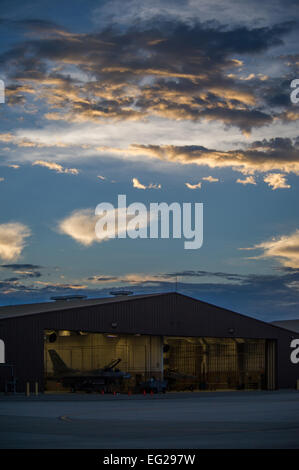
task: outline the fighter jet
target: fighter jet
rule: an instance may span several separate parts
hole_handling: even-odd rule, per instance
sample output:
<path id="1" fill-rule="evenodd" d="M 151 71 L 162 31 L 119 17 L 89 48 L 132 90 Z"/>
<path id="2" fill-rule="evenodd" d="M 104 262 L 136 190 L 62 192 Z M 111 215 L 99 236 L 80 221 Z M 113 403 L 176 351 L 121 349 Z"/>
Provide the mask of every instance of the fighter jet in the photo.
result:
<path id="1" fill-rule="evenodd" d="M 63 387 L 71 388 L 72 392 L 81 391 L 87 391 L 85 392 L 98 391 L 111 392 L 114 385 L 119 387 L 124 379 L 128 379 L 132 376 L 128 373 L 123 372 L 115 367 L 121 362 L 120 358 L 112 361 L 103 368 L 85 371 L 69 368 L 60 357 L 56 350 L 52 349 L 48 351 L 53 365 L 54 375 L 55 379 L 62 384 Z"/>

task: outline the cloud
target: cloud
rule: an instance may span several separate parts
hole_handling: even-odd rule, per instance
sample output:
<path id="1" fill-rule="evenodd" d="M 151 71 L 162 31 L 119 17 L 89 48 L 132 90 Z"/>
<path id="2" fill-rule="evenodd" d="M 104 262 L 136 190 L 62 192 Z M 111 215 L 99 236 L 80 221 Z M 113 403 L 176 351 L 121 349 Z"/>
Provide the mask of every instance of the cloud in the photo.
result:
<path id="1" fill-rule="evenodd" d="M 200 182 L 196 183 L 198 184 L 193 184 L 186 182 L 185 184 L 188 188 L 193 190 L 196 189 L 200 189 L 202 185 L 202 183 Z"/>
<path id="2" fill-rule="evenodd" d="M 27 226 L 20 223 L 13 222 L 0 225 L 0 257 L 4 260 L 14 260 L 19 258 L 26 243 L 26 239 L 31 235 L 31 231 Z"/>
<path id="3" fill-rule="evenodd" d="M 148 185 L 147 186 L 141 183 L 138 179 L 134 177 L 132 180 L 133 186 L 134 188 L 146 190 L 147 189 L 161 189 L 161 184 L 155 184 L 151 183 Z"/>
<path id="4" fill-rule="evenodd" d="M 33 131 L 33 135 L 31 139 L 24 135 L 28 135 L 28 129 L 25 130 L 19 129 L 16 134 L 8 133 L 0 133 L 0 142 L 7 144 L 11 144 L 18 147 L 27 148 L 38 148 L 38 149 L 46 147 L 57 147 L 61 148 L 71 146 L 72 142 L 67 144 L 60 140 L 56 140 L 53 136 L 53 132 L 49 139 L 45 141 L 41 139 L 34 137 L 39 134 L 35 131 Z M 7 165 L 13 168 L 18 168 L 18 165 Z"/>
<path id="5" fill-rule="evenodd" d="M 211 176 L 206 176 L 208 177 L 203 177 L 202 180 L 207 181 L 211 183 L 215 182 L 219 182 L 219 179 Z"/>
<path id="6" fill-rule="evenodd" d="M 79 170 L 75 168 L 65 168 L 61 165 L 57 163 L 53 162 L 49 162 L 41 160 L 37 160 L 31 164 L 34 166 L 36 166 L 37 165 L 45 167 L 58 173 L 64 173 L 76 175 L 79 174 Z"/>
<path id="7" fill-rule="evenodd" d="M 138 221 L 133 222 L 135 215 L 128 214 L 125 220 L 118 217 L 118 209 L 114 209 L 108 210 L 106 214 L 102 216 L 95 215 L 94 209 L 82 209 L 73 211 L 70 215 L 65 218 L 58 223 L 58 229 L 60 233 L 65 234 L 69 236 L 79 243 L 87 247 L 96 242 L 99 243 L 106 241 L 112 238 L 116 238 L 118 233 L 127 233 L 127 230 L 133 229 L 140 230 L 147 227 L 150 220 L 150 216 L 149 212 L 139 214 Z M 103 216 L 107 222 L 107 218 L 114 220 L 114 224 L 104 226 L 101 230 L 96 230 L 96 224 Z M 128 225 L 132 221 L 132 226 Z"/>
<path id="8" fill-rule="evenodd" d="M 44 115 L 50 121 L 61 120 L 73 122 L 141 120 L 150 116 L 156 116 L 171 120 L 218 121 L 227 126 L 235 126 L 247 134 L 254 128 L 272 123 L 275 117 L 263 99 L 265 83 L 259 77 L 249 73 L 251 80 L 244 80 L 244 74 L 238 75 L 244 64 L 239 55 L 255 54 L 256 57 L 276 46 L 283 46 L 283 38 L 293 30 L 296 22 L 286 22 L 265 27 L 232 25 L 229 29 L 225 24 L 207 21 L 201 23 L 198 19 L 187 24 L 177 18 L 160 17 L 158 21 L 143 24 L 142 29 L 137 23 L 129 28 L 106 27 L 103 31 L 88 33 L 74 33 L 50 22 L 46 27 L 36 27 L 38 20 L 18 23 L 27 31 L 25 39 L 1 55 L 0 62 L 7 72 L 9 89 L 8 104 L 18 106 L 33 95 L 35 100 L 46 104 Z M 30 142 L 23 141 L 22 145 L 29 146 Z"/>
<path id="9" fill-rule="evenodd" d="M 249 176 L 243 179 L 240 179 L 240 178 L 236 180 L 236 182 L 244 185 L 250 184 L 252 185 L 256 185 L 256 182 L 254 177 L 253 176 Z"/>
<path id="10" fill-rule="evenodd" d="M 14 279 L 14 281 L 18 281 L 20 279 L 25 279 L 38 278 L 42 275 L 40 271 L 42 267 L 37 265 L 27 264 L 12 263 L 10 264 L 4 264 L 0 265 L 0 269 L 3 269 L 11 271 L 18 275 L 18 277 L 16 278 L 11 278 L 10 280 Z"/>
<path id="11" fill-rule="evenodd" d="M 82 284 L 61 283 L 51 283 L 43 281 L 36 281 L 36 284 L 38 284 L 42 285 L 46 287 L 46 290 L 56 291 L 57 290 L 66 290 L 64 289 L 71 290 L 77 290 L 86 289 L 87 287 L 86 285 Z"/>
<path id="12" fill-rule="evenodd" d="M 20 167 L 20 165 L 16 164 L 8 164 L 7 166 L 14 169 L 19 169 Z"/>
<path id="13" fill-rule="evenodd" d="M 288 173 L 292 172 L 299 175 L 299 143 L 297 139 L 281 138 L 274 138 L 266 140 L 250 143 L 246 148 L 227 151 L 207 148 L 199 145 L 187 145 L 183 146 L 169 145 L 150 145 L 132 144 L 127 150 L 119 149 L 119 153 L 126 153 L 137 156 L 142 155 L 166 161 L 184 164 L 194 164 L 200 166 L 207 166 L 211 168 L 231 168 L 236 171 L 246 174 L 252 174 L 256 172 L 267 172 L 273 170 L 279 170 Z"/>
<path id="14" fill-rule="evenodd" d="M 299 269 L 281 267 L 276 274 L 261 275 L 255 274 L 241 274 L 225 272 L 213 272 L 201 270 L 188 271 L 184 270 L 167 273 L 131 273 L 122 275 L 104 274 L 98 274 L 82 280 L 70 280 L 64 283 L 58 282 L 35 281 L 30 285 L 25 285 L 15 280 L 0 281 L 0 289 L 2 304 L 5 304 L 48 301 L 50 296 L 61 294 L 65 295 L 74 291 L 95 298 L 110 296 L 111 286 L 121 285 L 122 289 L 133 290 L 135 294 L 157 293 L 173 291 L 177 278 L 177 288 L 180 293 L 194 297 L 204 301 L 267 321 L 277 319 L 298 318 L 299 299 L 298 295 Z M 104 287 L 96 288 L 97 284 Z"/>
<path id="15" fill-rule="evenodd" d="M 86 279 L 89 281 L 97 283 L 97 282 L 102 283 L 118 281 L 120 279 L 116 276 L 105 276 L 101 275 L 103 276 L 92 276 Z"/>
<path id="16" fill-rule="evenodd" d="M 142 189 L 145 190 L 147 187 L 141 183 L 139 181 L 137 178 L 133 178 L 132 180 L 133 184 L 133 188 L 134 187 L 138 189 Z"/>
<path id="17" fill-rule="evenodd" d="M 98 219 L 94 214 L 94 210 L 90 209 L 74 210 L 72 214 L 59 222 L 59 230 L 60 232 L 69 236 L 79 243 L 85 246 L 89 246 L 98 241 L 96 237 L 95 228 L 96 223 Z"/>
<path id="18" fill-rule="evenodd" d="M 103 282 L 108 282 L 120 284 L 126 282 L 130 284 L 144 284 L 162 282 L 172 283 L 177 279 L 183 279 L 187 282 L 197 282 L 194 280 L 201 278 L 210 278 L 208 279 L 217 278 L 224 282 L 235 283 L 239 284 L 244 282 L 248 279 L 247 275 L 236 274 L 220 272 L 212 272 L 201 270 L 187 270 L 183 271 L 179 271 L 170 273 L 131 273 L 115 276 L 95 275 L 86 279 L 90 281 L 102 283 Z"/>
<path id="19" fill-rule="evenodd" d="M 265 178 L 264 176 L 264 180 L 272 189 L 272 190 L 288 188 L 292 187 L 286 182 L 286 176 L 282 174 L 278 173 L 269 173 Z"/>
<path id="20" fill-rule="evenodd" d="M 76 143 L 80 151 L 68 153 L 59 152 L 57 156 L 63 161 L 69 158 L 74 158 L 75 153 L 86 159 L 94 159 L 100 156 L 105 159 L 117 158 L 126 160 L 147 159 L 156 159 L 174 164 L 206 166 L 212 169 L 219 168 L 230 168 L 234 171 L 240 172 L 246 176 L 261 173 L 278 172 L 282 174 L 293 173 L 299 176 L 299 139 L 277 137 L 246 143 L 241 147 L 240 142 L 231 149 L 225 144 L 226 149 L 214 148 L 196 143 L 192 145 L 175 145 L 163 144 L 159 145 L 134 143 L 128 146 L 127 145 L 133 135 L 127 137 L 123 134 L 124 142 L 118 147 L 107 145 L 97 146 L 97 134 L 93 131 L 89 137 L 87 129 L 83 126 L 81 140 Z M 75 174 L 79 171 L 75 168 L 64 168 L 62 164 L 45 159 L 45 160 L 38 159 L 33 161 L 61 173 L 69 172 Z M 74 129 L 66 138 L 65 146 L 70 145 L 70 140 L 75 139 L 75 132 L 79 133 Z M 108 127 L 107 132 L 108 143 L 115 140 L 113 132 Z M 26 158 L 31 159 L 35 154 L 31 151 L 22 153 L 22 159 Z M 53 130 L 49 130 L 42 137 L 47 144 Z M 151 141 L 150 131 L 152 127 L 149 123 L 147 133 L 144 140 Z M 159 189 L 160 185 L 156 184 L 147 185 L 139 181 L 145 187 Z M 90 142 L 86 148 L 82 148 L 82 139 Z M 203 177 L 202 181 L 212 182 L 212 177 Z M 145 128 L 141 128 L 142 135 Z M 175 141 L 174 134 L 171 141 Z M 100 175 L 102 181 L 104 176 Z"/>
<path id="21" fill-rule="evenodd" d="M 285 267 L 290 268 L 299 269 L 299 228 L 295 232 L 289 235 L 285 235 L 257 244 L 250 248 L 244 248 L 250 250 L 261 250 L 264 252 L 262 254 L 252 258 L 254 259 L 267 258 L 271 258 L 276 259 Z"/>
<path id="22" fill-rule="evenodd" d="M 202 186 L 202 182 L 198 182 L 197 184 L 192 184 L 188 182 L 185 183 L 185 184 L 188 188 L 192 190 L 196 189 L 200 189 Z M 208 177 L 202 177 L 202 180 L 205 181 L 212 183 L 217 182 L 219 182 L 219 179 L 211 176 L 206 176 Z"/>
<path id="23" fill-rule="evenodd" d="M 14 137 L 13 134 L 9 133 L 1 133 L 0 136 L 0 142 L 8 143 L 13 141 Z"/>
<path id="24" fill-rule="evenodd" d="M 102 2 L 95 10 L 93 16 L 93 20 L 98 27 L 106 28 L 107 23 L 111 23 L 119 25 L 119 27 L 128 29 L 132 24 L 139 25 L 142 29 L 149 21 L 153 24 L 166 19 L 173 22 L 178 21 L 188 24 L 196 23 L 198 20 L 211 21 L 220 21 L 226 24 L 233 25 L 247 24 L 248 25 L 256 25 L 257 19 L 257 10 L 259 13 L 258 23 L 264 25 L 283 19 L 295 17 L 297 11 L 294 0 L 288 0 L 286 5 L 280 1 L 275 1 L 275 7 L 273 7 L 273 0 L 265 0 L 262 4 L 257 0 L 238 2 L 234 0 L 201 0 L 201 2 L 196 2 L 193 0 L 153 0 L 149 3 L 136 0 L 127 0 L 125 3 L 121 0 L 110 0 Z"/>
<path id="25" fill-rule="evenodd" d="M 38 265 L 30 264 L 12 263 L 8 264 L 2 264 L 1 263 L 0 268 L 5 269 L 14 270 L 12 271 L 19 270 L 37 270 L 42 268 L 42 266 Z"/>

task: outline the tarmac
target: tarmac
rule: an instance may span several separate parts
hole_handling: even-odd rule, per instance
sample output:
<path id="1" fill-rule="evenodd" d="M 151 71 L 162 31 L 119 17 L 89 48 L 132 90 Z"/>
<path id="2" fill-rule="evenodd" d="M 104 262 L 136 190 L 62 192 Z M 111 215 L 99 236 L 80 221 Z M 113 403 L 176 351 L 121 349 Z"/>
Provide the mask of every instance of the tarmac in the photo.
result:
<path id="1" fill-rule="evenodd" d="M 152 395 L 130 395 L 66 394 L 49 394 L 26 397 L 22 395 L 10 396 L 0 395 L 0 449 L 7 449 L 219 449 L 227 448 L 234 449 L 284 449 L 299 448 L 299 392 L 294 390 L 261 391 L 171 393 Z"/>

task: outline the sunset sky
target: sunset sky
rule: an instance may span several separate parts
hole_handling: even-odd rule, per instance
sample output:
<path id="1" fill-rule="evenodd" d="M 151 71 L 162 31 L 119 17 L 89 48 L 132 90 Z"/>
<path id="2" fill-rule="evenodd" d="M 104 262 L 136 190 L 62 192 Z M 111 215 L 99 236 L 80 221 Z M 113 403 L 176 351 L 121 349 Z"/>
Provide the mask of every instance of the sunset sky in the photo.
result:
<path id="1" fill-rule="evenodd" d="M 225 0 L 150 0 L 73 0 L 35 1 L 1 0 L 0 78 L 5 82 L 6 102 L 0 105 L 0 187 L 1 201 L 0 224 L 0 305 L 50 300 L 51 296 L 64 294 L 107 295 L 112 288 L 127 288 L 135 293 L 173 291 L 177 278 L 179 292 L 266 320 L 299 318 L 299 179 L 299 105 L 290 101 L 291 81 L 299 77 L 299 8 L 297 0 Z M 100 241 L 95 238 L 95 207 L 102 202 L 109 202 L 116 206 L 118 194 L 126 194 L 128 202 L 202 202 L 204 206 L 204 242 L 200 250 L 185 250 L 183 241 L 178 239 L 139 240 L 123 239 Z"/>

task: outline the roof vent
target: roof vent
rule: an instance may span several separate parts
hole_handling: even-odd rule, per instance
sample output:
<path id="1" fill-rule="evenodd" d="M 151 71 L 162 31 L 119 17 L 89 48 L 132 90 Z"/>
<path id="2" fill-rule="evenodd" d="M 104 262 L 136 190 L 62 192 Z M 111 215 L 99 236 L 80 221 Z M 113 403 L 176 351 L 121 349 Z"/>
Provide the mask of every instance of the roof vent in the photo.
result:
<path id="1" fill-rule="evenodd" d="M 131 291 L 122 290 L 118 290 L 116 291 L 111 291 L 110 294 L 114 296 L 128 296 L 133 294 L 133 292 Z"/>
<path id="2" fill-rule="evenodd" d="M 55 296 L 51 297 L 51 300 L 58 301 L 63 301 L 80 300 L 84 299 L 88 296 L 82 295 L 63 295 L 59 296 Z"/>

